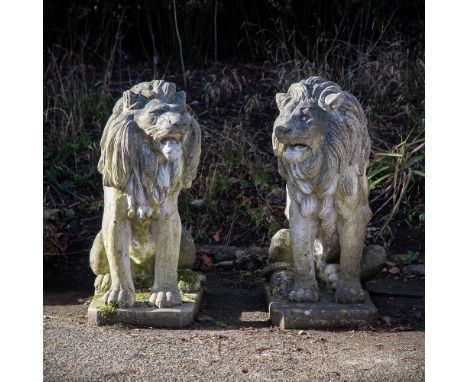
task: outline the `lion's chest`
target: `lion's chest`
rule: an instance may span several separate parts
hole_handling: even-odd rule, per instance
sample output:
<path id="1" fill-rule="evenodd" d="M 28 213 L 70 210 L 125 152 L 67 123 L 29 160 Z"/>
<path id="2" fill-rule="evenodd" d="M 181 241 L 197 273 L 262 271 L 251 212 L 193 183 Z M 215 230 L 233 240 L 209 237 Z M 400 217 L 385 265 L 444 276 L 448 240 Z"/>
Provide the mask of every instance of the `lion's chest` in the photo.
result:
<path id="1" fill-rule="evenodd" d="M 129 251 L 130 258 L 137 264 L 145 263 L 156 255 L 156 234 L 155 230 L 157 229 L 156 225 L 154 221 L 134 221 L 131 228 L 132 233 Z"/>

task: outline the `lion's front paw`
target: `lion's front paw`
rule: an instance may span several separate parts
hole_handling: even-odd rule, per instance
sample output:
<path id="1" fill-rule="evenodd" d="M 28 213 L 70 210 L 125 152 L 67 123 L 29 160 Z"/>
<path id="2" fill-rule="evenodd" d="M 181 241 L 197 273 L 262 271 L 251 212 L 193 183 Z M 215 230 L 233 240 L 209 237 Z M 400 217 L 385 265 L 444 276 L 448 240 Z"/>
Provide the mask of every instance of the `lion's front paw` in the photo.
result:
<path id="1" fill-rule="evenodd" d="M 318 286 L 316 280 L 310 280 L 306 282 L 302 281 L 298 282 L 296 281 L 293 288 L 288 297 L 290 301 L 294 302 L 303 303 L 313 303 L 319 301 L 320 295 Z"/>
<path id="2" fill-rule="evenodd" d="M 177 305 L 182 304 L 182 300 L 180 294 L 178 290 L 172 291 L 173 290 L 168 291 L 160 290 L 153 290 L 153 291 L 149 299 L 149 303 L 159 308 L 171 308 Z"/>
<path id="3" fill-rule="evenodd" d="M 365 294 L 362 288 L 360 281 L 352 281 L 338 280 L 335 297 L 337 302 L 343 304 L 357 304 L 365 302 Z"/>
<path id="4" fill-rule="evenodd" d="M 112 303 L 117 304 L 120 308 L 130 307 L 134 305 L 135 299 L 134 292 L 130 290 L 122 288 L 121 286 L 117 286 L 110 289 L 104 296 L 104 301 L 106 305 Z"/>
<path id="5" fill-rule="evenodd" d="M 106 292 L 110 289 L 111 285 L 111 278 L 109 273 L 105 274 L 101 274 L 97 275 L 94 284 L 95 290 L 95 294 L 102 294 Z"/>

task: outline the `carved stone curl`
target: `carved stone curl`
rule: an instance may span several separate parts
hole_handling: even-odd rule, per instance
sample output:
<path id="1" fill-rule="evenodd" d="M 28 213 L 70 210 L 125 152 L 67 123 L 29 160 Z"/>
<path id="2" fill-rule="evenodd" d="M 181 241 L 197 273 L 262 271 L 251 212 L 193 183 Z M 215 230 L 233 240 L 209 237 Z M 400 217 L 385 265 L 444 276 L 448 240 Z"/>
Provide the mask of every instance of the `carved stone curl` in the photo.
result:
<path id="1" fill-rule="evenodd" d="M 287 93 L 277 93 L 276 100 L 280 113 L 275 122 L 272 136 L 274 153 L 278 157 L 279 171 L 287 184 L 287 199 L 286 214 L 290 223 L 290 230 L 280 230 L 272 240 L 270 251 L 270 272 L 282 272 L 272 278 L 272 292 L 284 293 L 289 281 L 285 266 L 292 263 L 292 284 L 287 293 L 291 302 L 317 302 L 320 296 L 316 275 L 336 290 L 336 300 L 340 303 L 362 303 L 366 297 L 361 285 L 361 263 L 367 225 L 372 215 L 368 202 L 369 188 L 366 173 L 371 145 L 367 129 L 367 121 L 360 103 L 351 93 L 342 90 L 336 83 L 317 77 L 312 77 L 290 86 Z M 380 247 L 371 251 L 371 255 L 378 254 L 374 272 L 378 272 L 385 260 L 385 251 Z"/>
<path id="2" fill-rule="evenodd" d="M 149 303 L 161 308 L 182 304 L 178 288 L 177 272 L 180 252 L 185 254 L 183 261 L 187 263 L 186 252 L 194 253 L 194 246 L 190 234 L 182 228 L 177 205 L 178 196 L 181 189 L 188 188 L 195 177 L 200 155 L 200 130 L 197 122 L 187 109 L 185 91 L 176 92 L 174 83 L 156 80 L 139 84 L 124 92 L 122 98 L 118 100 L 105 127 L 101 141 L 101 155 L 97 169 L 103 175 L 104 197 L 104 210 L 102 228 L 95 239 L 90 255 L 90 261 L 93 272 L 97 275 L 95 285 L 97 294 L 105 292 L 104 303 L 115 303 L 122 307 L 131 307 L 135 300 L 135 286 L 153 286 Z"/>

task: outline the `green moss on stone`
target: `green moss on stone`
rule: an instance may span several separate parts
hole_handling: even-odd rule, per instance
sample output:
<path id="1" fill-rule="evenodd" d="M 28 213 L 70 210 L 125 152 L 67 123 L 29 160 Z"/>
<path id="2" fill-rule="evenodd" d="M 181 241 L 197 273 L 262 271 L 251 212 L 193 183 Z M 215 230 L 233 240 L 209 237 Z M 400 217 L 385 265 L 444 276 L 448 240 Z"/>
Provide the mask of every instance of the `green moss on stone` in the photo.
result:
<path id="1" fill-rule="evenodd" d="M 92 298 L 93 300 L 97 300 L 103 297 L 104 295 L 104 293 L 95 293 L 93 297 Z"/>
<path id="2" fill-rule="evenodd" d="M 181 293 L 181 298 L 183 303 L 195 303 L 196 299 L 197 293 Z"/>
<path id="3" fill-rule="evenodd" d="M 151 295 L 151 291 L 145 290 L 137 290 L 135 294 L 135 301 L 138 302 L 148 302 L 149 299 Z"/>
<path id="4" fill-rule="evenodd" d="M 179 290 L 184 291 L 189 291 L 191 292 L 196 291 L 199 286 L 200 281 L 200 277 L 198 273 L 194 271 L 187 269 L 183 270 L 179 270 L 178 273 L 178 280 L 179 278 L 178 286 Z"/>
<path id="5" fill-rule="evenodd" d="M 106 318 L 116 313 L 119 306 L 117 303 L 111 302 L 111 303 L 100 306 L 98 309 L 102 314 L 103 317 Z"/>

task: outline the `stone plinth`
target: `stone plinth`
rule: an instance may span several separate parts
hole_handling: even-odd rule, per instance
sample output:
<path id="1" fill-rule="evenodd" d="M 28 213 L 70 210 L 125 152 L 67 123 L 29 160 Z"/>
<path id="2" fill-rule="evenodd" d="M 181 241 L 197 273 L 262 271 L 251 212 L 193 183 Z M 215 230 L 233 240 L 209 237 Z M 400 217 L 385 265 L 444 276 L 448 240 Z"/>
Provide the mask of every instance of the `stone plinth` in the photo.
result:
<path id="1" fill-rule="evenodd" d="M 340 304 L 335 302 L 333 292 L 327 292 L 321 293 L 320 301 L 316 303 L 296 303 L 271 296 L 269 284 L 265 284 L 265 289 L 270 318 L 273 324 L 283 329 L 327 329 L 350 328 L 356 328 L 362 325 L 369 324 L 376 320 L 377 316 L 377 309 L 372 302 L 367 292 L 365 302 L 360 304 Z"/>
<path id="2" fill-rule="evenodd" d="M 88 324 L 96 326 L 120 323 L 125 324 L 139 326 L 145 326 L 161 328 L 181 328 L 190 325 L 194 320 L 194 318 L 199 309 L 201 302 L 203 293 L 203 289 L 195 293 L 181 295 L 184 303 L 173 308 L 156 308 L 145 302 L 137 301 L 132 308 L 114 308 L 105 305 L 102 298 L 95 298 L 92 302 L 88 310 Z"/>

